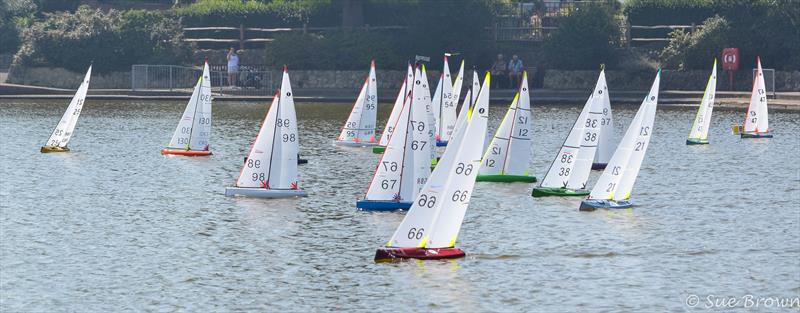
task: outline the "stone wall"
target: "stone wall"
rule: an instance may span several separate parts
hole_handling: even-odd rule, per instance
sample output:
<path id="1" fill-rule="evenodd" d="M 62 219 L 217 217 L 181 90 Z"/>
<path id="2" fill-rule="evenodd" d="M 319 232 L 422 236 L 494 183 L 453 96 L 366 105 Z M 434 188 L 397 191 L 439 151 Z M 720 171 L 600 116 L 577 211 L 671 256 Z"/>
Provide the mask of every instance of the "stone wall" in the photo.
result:
<path id="1" fill-rule="evenodd" d="M 544 76 L 544 89 L 590 89 L 594 87 L 598 75 L 598 71 L 571 71 L 547 70 Z M 703 90 L 708 82 L 709 71 L 689 71 L 663 70 L 660 89 L 665 90 Z M 653 81 L 655 73 L 654 71 L 606 71 L 608 87 L 618 90 L 645 90 L 649 89 Z M 775 71 L 775 91 L 800 91 L 800 71 Z M 752 72 L 739 70 L 734 77 L 736 91 L 752 91 Z M 728 91 L 728 72 L 718 70 L 717 90 Z M 772 89 L 768 81 L 767 89 Z"/>
<path id="2" fill-rule="evenodd" d="M 63 68 L 29 67 L 12 66 L 7 81 L 7 83 L 67 89 L 75 89 L 80 85 L 85 73 L 78 73 L 67 70 Z M 131 72 L 112 72 L 104 74 L 92 74 L 90 86 L 93 89 L 127 89 L 131 88 Z"/>

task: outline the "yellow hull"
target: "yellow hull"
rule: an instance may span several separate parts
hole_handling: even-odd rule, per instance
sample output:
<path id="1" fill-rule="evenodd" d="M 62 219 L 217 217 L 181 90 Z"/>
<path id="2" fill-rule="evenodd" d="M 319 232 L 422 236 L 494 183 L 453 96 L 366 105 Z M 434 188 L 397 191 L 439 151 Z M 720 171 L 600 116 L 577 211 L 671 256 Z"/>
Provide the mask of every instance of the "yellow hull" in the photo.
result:
<path id="1" fill-rule="evenodd" d="M 47 153 L 62 152 L 66 152 L 70 151 L 70 149 L 66 147 L 48 146 L 42 146 L 40 150 L 41 153 Z"/>

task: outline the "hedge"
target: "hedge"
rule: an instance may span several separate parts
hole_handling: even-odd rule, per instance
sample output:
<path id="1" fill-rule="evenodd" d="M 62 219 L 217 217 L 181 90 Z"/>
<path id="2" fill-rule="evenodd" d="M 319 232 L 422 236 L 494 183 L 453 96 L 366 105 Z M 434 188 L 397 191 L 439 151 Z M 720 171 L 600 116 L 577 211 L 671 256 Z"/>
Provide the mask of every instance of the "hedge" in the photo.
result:
<path id="1" fill-rule="evenodd" d="M 76 71 L 83 71 L 90 62 L 94 61 L 96 71 L 101 73 L 118 70 L 129 70 L 131 65 L 139 63 L 162 64 L 184 63 L 194 47 L 182 41 L 181 27 L 176 18 L 168 13 L 156 11 L 133 10 L 122 12 L 111 10 L 104 12 L 98 9 L 93 10 L 86 6 L 80 6 L 74 13 L 64 12 L 45 14 L 45 19 L 35 22 L 22 32 L 22 45 L 15 57 L 15 64 L 27 66 L 48 66 L 61 67 Z"/>
<path id="2" fill-rule="evenodd" d="M 573 70 L 585 70 L 598 69 L 600 64 L 615 65 L 617 58 L 617 48 L 619 48 L 620 30 L 612 11 L 607 7 L 596 5 L 591 5 L 559 20 L 559 27 L 545 41 L 543 45 L 543 53 L 548 65 L 555 68 Z"/>
<path id="3" fill-rule="evenodd" d="M 690 39 L 686 33 L 674 32 L 669 46 L 662 51 L 667 66 L 691 69 L 705 69 L 711 64 L 713 55 L 719 56 L 724 47 L 738 47 L 740 52 L 741 68 L 751 68 L 755 66 L 756 55 L 761 57 L 765 67 L 790 70 L 800 68 L 800 7 L 795 0 L 712 0 L 709 6 L 728 24 L 724 30 L 710 31 L 700 31 Z M 717 19 L 709 19 L 703 27 L 717 28 Z"/>

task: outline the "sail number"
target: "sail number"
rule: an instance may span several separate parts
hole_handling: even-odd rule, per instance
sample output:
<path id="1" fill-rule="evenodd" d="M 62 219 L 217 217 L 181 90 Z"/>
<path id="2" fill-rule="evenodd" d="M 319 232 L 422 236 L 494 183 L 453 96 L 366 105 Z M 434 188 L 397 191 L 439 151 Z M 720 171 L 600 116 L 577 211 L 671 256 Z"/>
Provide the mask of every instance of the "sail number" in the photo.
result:
<path id="1" fill-rule="evenodd" d="M 252 179 L 252 181 L 264 181 L 265 179 L 265 173 L 252 173 L 251 177 Z"/>
<path id="2" fill-rule="evenodd" d="M 414 120 L 410 121 L 411 127 L 413 129 L 419 131 L 424 131 L 425 129 L 425 122 L 413 121 Z"/>
<path id="3" fill-rule="evenodd" d="M 491 159 L 487 159 L 485 163 L 487 167 L 494 167 L 495 165 L 495 160 Z"/>
<path id="4" fill-rule="evenodd" d="M 650 133 L 650 127 L 648 126 L 642 126 L 640 130 L 640 135 L 643 136 L 648 136 Z"/>
<path id="5" fill-rule="evenodd" d="M 177 141 L 178 144 L 189 144 L 189 138 L 178 138 Z"/>
<path id="6" fill-rule="evenodd" d="M 466 190 L 460 191 L 462 190 L 456 190 L 453 194 L 451 200 L 454 202 L 464 202 L 467 200 L 468 196 L 468 191 Z"/>
<path id="7" fill-rule="evenodd" d="M 573 155 L 569 154 L 563 154 L 561 158 L 561 163 L 572 163 L 573 157 Z"/>
<path id="8" fill-rule="evenodd" d="M 501 152 L 501 148 L 496 146 L 493 146 L 492 149 L 492 154 L 495 155 L 499 155 Z"/>
<path id="9" fill-rule="evenodd" d="M 561 167 L 558 175 L 561 176 L 569 176 L 571 169 L 569 168 Z"/>
<path id="10" fill-rule="evenodd" d="M 206 118 L 200 117 L 198 123 L 201 124 L 210 124 L 211 122 L 211 118 L 209 117 L 210 118 Z"/>
<path id="11" fill-rule="evenodd" d="M 250 159 L 248 157 L 247 163 L 247 167 L 250 168 L 260 168 L 261 162 L 260 160 L 256 160 Z"/>
<path id="12" fill-rule="evenodd" d="M 585 128 L 586 127 L 596 128 L 598 120 L 596 119 L 587 119 L 585 124 Z"/>
<path id="13" fill-rule="evenodd" d="M 276 123 L 278 127 L 289 127 L 290 123 L 289 119 L 277 119 Z"/>
<path id="14" fill-rule="evenodd" d="M 191 127 L 181 127 L 181 133 L 184 134 L 189 134 L 191 131 Z"/>
<path id="15" fill-rule="evenodd" d="M 283 134 L 282 139 L 283 137 L 283 142 L 295 142 L 296 140 L 296 135 L 294 134 Z"/>
<path id="16" fill-rule="evenodd" d="M 471 174 L 473 170 L 473 166 L 472 164 L 458 163 L 458 164 L 455 170 L 455 173 L 458 174 L 470 175 Z"/>
<path id="17" fill-rule="evenodd" d="M 643 142 L 637 142 L 635 145 L 635 151 L 642 151 L 644 149 L 645 145 L 645 143 Z"/>
<path id="18" fill-rule="evenodd" d="M 381 184 L 381 188 L 385 190 L 388 189 L 394 189 L 395 186 L 397 182 L 397 180 L 382 180 Z"/>
<path id="19" fill-rule="evenodd" d="M 200 95 L 200 100 L 205 102 L 207 101 L 211 101 L 211 95 Z"/>
<path id="20" fill-rule="evenodd" d="M 393 172 L 397 171 L 398 167 L 398 163 L 396 162 L 382 161 L 382 165 L 384 169 L 384 170 L 388 170 Z"/>
<path id="21" fill-rule="evenodd" d="M 597 133 L 593 132 L 587 132 L 585 138 L 584 136 L 584 141 L 595 142 L 597 138 Z"/>
<path id="22" fill-rule="evenodd" d="M 411 228 L 408 233 L 407 235 L 408 239 L 420 239 L 423 237 L 424 233 L 424 228 L 419 228 L 418 230 L 415 228 Z"/>
<path id="23" fill-rule="evenodd" d="M 421 194 L 417 203 L 420 207 L 422 207 L 433 208 L 436 202 L 436 197 L 434 196 L 429 196 L 425 194 Z"/>

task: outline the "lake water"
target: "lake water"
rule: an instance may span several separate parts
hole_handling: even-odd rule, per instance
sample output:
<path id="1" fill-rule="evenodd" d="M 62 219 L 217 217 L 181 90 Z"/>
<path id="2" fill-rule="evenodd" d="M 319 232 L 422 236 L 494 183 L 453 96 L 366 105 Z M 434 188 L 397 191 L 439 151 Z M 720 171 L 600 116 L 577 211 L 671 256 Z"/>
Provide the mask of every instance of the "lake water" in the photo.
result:
<path id="1" fill-rule="evenodd" d="M 355 201 L 363 195 L 379 158 L 368 149 L 342 149 L 331 144 L 350 111 L 350 104 L 298 103 L 301 154 L 311 162 L 299 168 L 301 186 L 310 192 L 309 198 L 270 200 L 224 197 L 224 187 L 232 185 L 266 111 L 266 102 L 215 102 L 211 158 L 163 157 L 158 151 L 168 142 L 186 102 L 87 100 L 68 154 L 42 154 L 38 152 L 68 104 L 66 100 L 2 100 L 0 108 L 0 312 L 35 311 L 105 312 L 114 311 L 434 311 L 630 311 L 675 312 L 694 311 L 684 303 L 694 294 L 702 300 L 693 310 L 703 311 L 708 297 L 799 297 L 800 288 L 800 125 L 797 112 L 769 112 L 775 138 L 742 140 L 730 134 L 729 125 L 741 120 L 744 110 L 715 109 L 709 146 L 685 146 L 685 141 L 695 108 L 659 108 L 653 137 L 632 196 L 637 206 L 630 210 L 578 212 L 580 198 L 531 198 L 532 184 L 477 183 L 457 246 L 468 252 L 465 259 L 374 264 L 374 250 L 386 243 L 405 213 L 372 213 L 355 210 Z M 537 105 L 533 108 L 535 133 L 531 172 L 541 179 L 580 110 L 576 107 Z M 613 107 L 618 140 L 634 115 L 636 106 Z M 494 105 L 490 111 L 490 134 L 495 129 L 506 107 Z M 381 104 L 379 126 L 384 124 L 390 106 Z M 776 311 L 762 306 L 754 311 Z"/>

